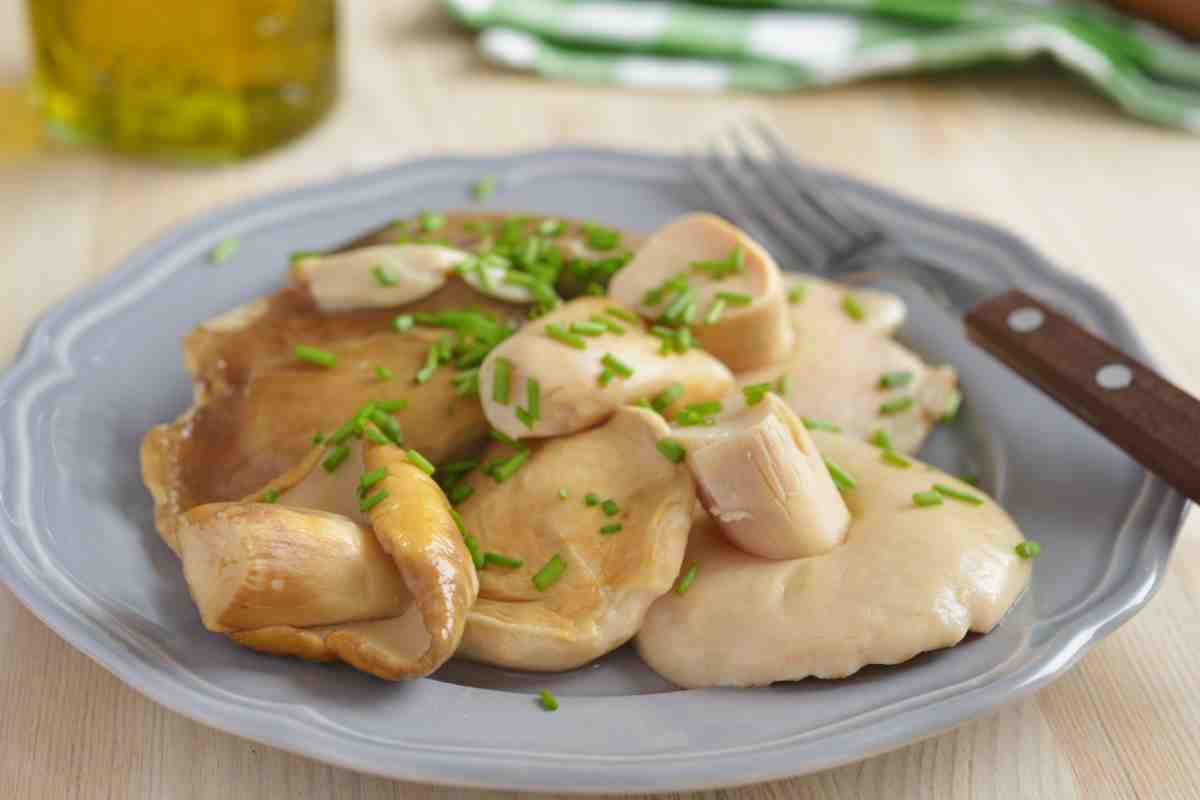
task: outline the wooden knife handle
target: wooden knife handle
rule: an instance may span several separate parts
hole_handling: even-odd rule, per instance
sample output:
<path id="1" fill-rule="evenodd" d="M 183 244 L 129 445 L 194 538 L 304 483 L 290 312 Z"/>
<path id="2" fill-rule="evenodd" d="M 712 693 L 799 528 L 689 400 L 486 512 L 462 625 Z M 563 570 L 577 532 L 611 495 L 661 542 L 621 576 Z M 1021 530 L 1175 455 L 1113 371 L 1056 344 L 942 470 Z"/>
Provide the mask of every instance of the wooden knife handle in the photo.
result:
<path id="1" fill-rule="evenodd" d="M 968 337 L 1145 466 L 1193 500 L 1200 502 L 1200 402 L 1146 366 L 1084 330 L 1069 318 L 1017 289 L 982 301 L 967 313 L 965 320 Z"/>

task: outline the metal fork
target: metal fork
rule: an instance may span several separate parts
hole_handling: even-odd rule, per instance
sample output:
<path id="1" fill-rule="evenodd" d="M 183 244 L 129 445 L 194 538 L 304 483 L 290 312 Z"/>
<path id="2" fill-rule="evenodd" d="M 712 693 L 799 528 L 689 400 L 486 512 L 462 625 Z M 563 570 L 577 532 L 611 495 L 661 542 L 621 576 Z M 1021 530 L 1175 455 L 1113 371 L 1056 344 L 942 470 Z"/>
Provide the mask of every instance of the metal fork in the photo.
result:
<path id="1" fill-rule="evenodd" d="M 706 152 L 689 157 L 688 166 L 721 213 L 748 231 L 778 257 L 805 265 L 807 270 L 852 286 L 891 279 L 917 284 L 944 309 L 956 314 L 966 312 L 964 320 L 968 337 L 1191 499 L 1200 501 L 1200 403 L 1144 364 L 1094 336 L 1057 310 L 1013 287 L 1012 281 L 983 278 L 923 257 L 903 238 L 858 210 L 817 172 L 796 162 L 780 137 L 763 123 L 752 120 L 748 130 L 736 126 L 728 134 L 729 147 L 710 146 Z"/>

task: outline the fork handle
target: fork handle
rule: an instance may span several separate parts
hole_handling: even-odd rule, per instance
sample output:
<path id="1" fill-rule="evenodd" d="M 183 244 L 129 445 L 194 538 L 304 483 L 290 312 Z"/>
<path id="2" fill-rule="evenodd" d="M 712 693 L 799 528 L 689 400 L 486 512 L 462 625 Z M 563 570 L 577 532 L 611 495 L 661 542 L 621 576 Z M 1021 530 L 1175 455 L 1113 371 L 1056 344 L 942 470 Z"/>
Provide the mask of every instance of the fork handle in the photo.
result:
<path id="1" fill-rule="evenodd" d="M 1017 289 L 982 301 L 965 315 L 967 336 L 1146 467 L 1194 501 L 1200 502 L 1200 402 L 1146 366 L 1086 331 L 1068 317 Z"/>

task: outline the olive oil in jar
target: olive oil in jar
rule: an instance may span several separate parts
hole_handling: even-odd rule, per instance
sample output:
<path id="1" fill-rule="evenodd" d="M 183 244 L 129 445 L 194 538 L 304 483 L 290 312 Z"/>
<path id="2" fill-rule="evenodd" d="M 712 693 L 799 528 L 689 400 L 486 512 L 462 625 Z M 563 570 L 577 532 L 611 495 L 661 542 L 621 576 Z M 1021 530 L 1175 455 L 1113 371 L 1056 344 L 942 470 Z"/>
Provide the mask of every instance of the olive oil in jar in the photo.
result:
<path id="1" fill-rule="evenodd" d="M 52 133 L 69 141 L 96 142 L 127 153 L 193 160 L 227 160 L 257 153 L 296 136 L 314 124 L 332 105 L 337 89 L 335 0 L 29 0 L 36 58 L 34 92 Z"/>

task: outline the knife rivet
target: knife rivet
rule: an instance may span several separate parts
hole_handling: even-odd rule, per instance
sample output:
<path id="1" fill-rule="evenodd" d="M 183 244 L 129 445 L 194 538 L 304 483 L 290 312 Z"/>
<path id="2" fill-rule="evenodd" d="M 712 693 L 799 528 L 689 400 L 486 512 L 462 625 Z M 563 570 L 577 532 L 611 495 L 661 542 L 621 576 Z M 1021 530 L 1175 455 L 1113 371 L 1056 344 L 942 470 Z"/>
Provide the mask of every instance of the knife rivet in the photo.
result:
<path id="1" fill-rule="evenodd" d="M 1130 368 L 1122 364 L 1113 363 L 1103 366 L 1096 372 L 1095 379 L 1097 384 L 1102 388 L 1109 390 L 1117 390 L 1125 388 L 1131 385 L 1133 378 Z"/>
<path id="2" fill-rule="evenodd" d="M 1013 330 L 1019 333 L 1028 333 L 1036 330 L 1041 327 L 1045 320 L 1045 316 L 1041 310 L 1033 307 L 1024 307 L 1012 311 L 1007 318 L 1007 324 Z"/>

